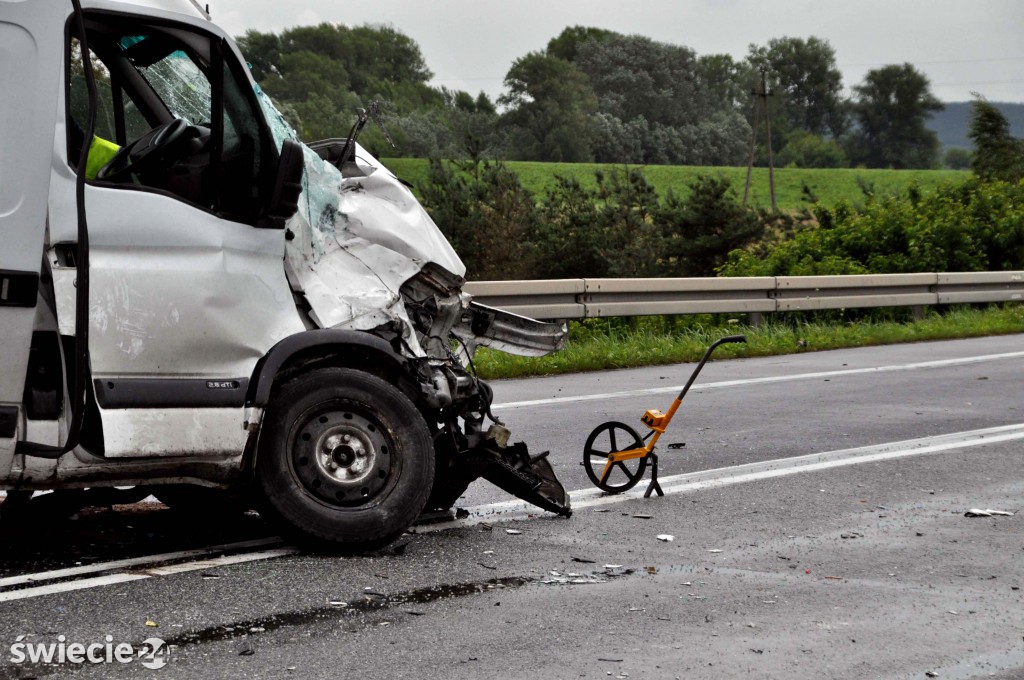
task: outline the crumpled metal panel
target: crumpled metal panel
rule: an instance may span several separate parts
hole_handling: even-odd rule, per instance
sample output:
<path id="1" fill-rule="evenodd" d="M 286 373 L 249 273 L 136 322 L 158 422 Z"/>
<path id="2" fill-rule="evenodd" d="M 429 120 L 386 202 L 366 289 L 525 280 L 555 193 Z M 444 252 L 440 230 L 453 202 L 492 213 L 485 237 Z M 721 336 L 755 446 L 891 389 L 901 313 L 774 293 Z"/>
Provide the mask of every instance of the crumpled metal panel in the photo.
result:
<path id="1" fill-rule="evenodd" d="M 356 143 L 356 162 L 365 176 L 345 178 L 340 171 L 304 146 L 306 170 L 297 214 L 286 225 L 291 233 L 286 252 L 293 282 L 305 296 L 314 322 L 325 328 L 373 329 L 389 321 L 400 321 L 408 350 L 415 356 L 424 356 L 398 290 L 430 261 L 461 277 L 466 267 L 410 190 L 364 149 Z M 261 91 L 259 97 L 278 143 L 298 137 Z"/>

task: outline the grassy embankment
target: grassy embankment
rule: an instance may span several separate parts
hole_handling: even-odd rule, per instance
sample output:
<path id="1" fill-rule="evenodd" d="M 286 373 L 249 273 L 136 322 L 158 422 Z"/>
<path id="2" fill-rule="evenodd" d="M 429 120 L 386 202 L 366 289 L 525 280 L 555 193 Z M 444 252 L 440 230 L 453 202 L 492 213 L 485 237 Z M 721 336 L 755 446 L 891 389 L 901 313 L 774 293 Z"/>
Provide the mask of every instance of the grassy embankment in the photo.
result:
<path id="1" fill-rule="evenodd" d="M 516 357 L 481 347 L 474 362 L 481 377 L 488 379 L 557 374 L 698 361 L 711 342 L 725 335 L 741 333 L 748 336 L 748 344 L 724 344 L 715 353 L 715 359 L 765 356 L 843 348 L 1017 333 L 1024 333 L 1024 305 L 1008 305 L 986 309 L 955 308 L 942 314 L 933 313 L 918 321 L 899 322 L 860 321 L 847 323 L 803 322 L 795 325 L 769 321 L 757 329 L 735 324 L 699 326 L 673 331 L 666 330 L 656 321 L 646 324 L 642 321 L 629 328 L 616 328 L 591 321 L 586 327 L 574 326 L 570 342 L 564 350 L 550 356 L 537 358 Z"/>
<path id="2" fill-rule="evenodd" d="M 893 193 L 916 182 L 924 192 L 946 181 L 961 179 L 969 174 L 965 171 L 940 170 L 814 169 L 780 168 L 775 171 L 776 195 L 780 210 L 797 210 L 808 205 L 802 196 L 802 187 L 806 184 L 824 205 L 833 205 L 840 200 L 848 200 L 854 204 L 863 202 L 864 196 L 858 181 L 872 187 L 878 196 Z M 555 182 L 556 175 L 575 177 L 584 186 L 595 187 L 594 170 L 628 167 L 619 165 L 522 162 L 506 162 L 507 166 L 518 174 L 524 186 L 536 194 L 544 194 Z M 687 184 L 700 174 L 722 175 L 729 178 L 738 196 L 742 197 L 746 174 L 746 167 L 653 166 L 643 166 L 644 174 L 662 196 L 671 188 L 680 193 L 685 193 Z M 416 186 L 426 180 L 428 162 L 423 159 L 385 159 L 384 164 L 402 178 Z M 751 204 L 770 208 L 767 168 L 754 168 L 751 186 Z"/>

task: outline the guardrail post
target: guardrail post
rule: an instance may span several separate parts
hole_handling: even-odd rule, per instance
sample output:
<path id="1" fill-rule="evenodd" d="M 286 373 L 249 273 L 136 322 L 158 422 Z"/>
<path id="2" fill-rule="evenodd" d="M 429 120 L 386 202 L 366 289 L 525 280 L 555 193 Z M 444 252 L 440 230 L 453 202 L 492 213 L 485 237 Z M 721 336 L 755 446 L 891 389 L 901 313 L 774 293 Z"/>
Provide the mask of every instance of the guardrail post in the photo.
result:
<path id="1" fill-rule="evenodd" d="M 748 316 L 748 323 L 750 327 L 755 328 L 760 328 L 762 324 L 763 320 L 761 312 L 751 312 Z"/>

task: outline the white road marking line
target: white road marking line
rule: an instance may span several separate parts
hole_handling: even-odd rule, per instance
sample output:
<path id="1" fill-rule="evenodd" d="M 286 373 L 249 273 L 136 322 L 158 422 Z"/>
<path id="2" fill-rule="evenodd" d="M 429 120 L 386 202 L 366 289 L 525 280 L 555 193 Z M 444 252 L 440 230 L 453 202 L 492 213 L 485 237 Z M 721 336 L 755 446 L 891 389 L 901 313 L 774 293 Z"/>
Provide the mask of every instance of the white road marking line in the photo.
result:
<path id="1" fill-rule="evenodd" d="M 670 495 L 858 464 L 939 453 L 1024 439 L 1024 423 L 819 453 L 684 474 L 664 476 L 659 479 L 666 496 Z M 299 553 L 299 548 L 285 546 L 275 549 L 250 553 L 244 553 L 133 572 L 120 573 L 56 583 L 0 593 L 0 602 L 22 599 L 182 573 L 253 561 L 269 559 Z M 530 516 L 556 519 L 521 500 L 488 504 L 469 508 L 469 518 L 416 527 L 413 533 L 431 533 L 448 529 L 465 528 L 483 523 L 526 519 Z M 642 481 L 637 487 L 621 494 L 608 495 L 595 488 L 583 489 L 570 492 L 574 510 L 641 499 L 647 485 Z M 114 561 L 106 564 L 88 565 L 98 571 L 116 568 Z M 39 579 L 40 574 L 29 574 L 18 578 Z"/>
<path id="2" fill-rule="evenodd" d="M 278 549 L 250 553 L 246 553 L 164 567 L 158 567 L 140 572 L 115 573 L 97 577 L 60 582 L 17 590 L 0 592 L 0 602 L 5 602 L 123 583 L 229 565 L 275 558 L 299 553 L 299 548 L 286 547 Z"/>
<path id="3" fill-rule="evenodd" d="M 144 574 L 120 573 L 85 579 L 61 582 L 56 583 L 0 593 L 0 602 L 5 602 L 67 592 L 96 587 L 118 584 L 150 578 Z"/>
<path id="4" fill-rule="evenodd" d="M 224 556 L 201 561 L 176 564 L 153 568 L 144 570 L 144 573 L 153 576 L 164 576 L 249 562 L 291 555 L 301 552 L 299 548 L 290 546 L 265 551 Z"/>
<path id="5" fill-rule="evenodd" d="M 852 465 L 937 453 L 1024 439 L 1024 423 L 935 436 L 819 453 L 684 474 L 659 477 L 659 481 L 665 494 L 670 495 Z M 470 517 L 416 528 L 416 533 L 425 533 L 498 521 L 525 519 L 530 515 L 549 516 L 523 501 L 515 500 L 468 508 Z M 633 489 L 617 495 L 609 495 L 596 488 L 583 489 L 570 492 L 572 506 L 575 510 L 633 500 L 642 499 L 649 480 L 649 470 L 644 479 Z"/>
<path id="6" fill-rule="evenodd" d="M 274 537 L 263 539 L 205 547 L 197 549 L 150 555 L 105 562 L 10 577 L 0 578 L 0 588 L 27 584 L 36 582 L 81 576 L 101 572 L 122 569 L 209 555 L 214 553 L 248 549 L 283 544 L 282 539 Z"/>
<path id="7" fill-rule="evenodd" d="M 691 389 L 696 391 L 742 386 L 867 374 L 872 374 L 967 365 L 991 361 L 1016 358 L 1024 358 L 1024 351 L 1004 353 L 915 363 L 808 373 L 751 378 L 699 384 L 694 384 Z M 492 409 L 503 409 L 545 406 L 555 404 L 655 395 L 679 392 L 680 386 L 670 386 L 597 394 L 592 394 L 510 402 L 492 404 Z"/>

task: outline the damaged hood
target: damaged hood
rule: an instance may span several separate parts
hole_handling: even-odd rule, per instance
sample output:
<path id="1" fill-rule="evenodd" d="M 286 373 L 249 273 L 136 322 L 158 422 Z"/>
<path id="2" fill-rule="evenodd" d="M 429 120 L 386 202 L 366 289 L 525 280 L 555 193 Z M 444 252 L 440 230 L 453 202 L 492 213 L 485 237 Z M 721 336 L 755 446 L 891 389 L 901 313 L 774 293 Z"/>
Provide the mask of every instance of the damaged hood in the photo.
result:
<path id="1" fill-rule="evenodd" d="M 409 331 L 402 334 L 412 354 L 423 355 L 412 328 L 399 291 L 402 285 L 432 263 L 463 281 L 465 265 L 410 190 L 365 149 L 355 143 L 355 171 L 348 177 L 304 145 L 305 170 L 298 212 L 289 220 L 286 259 L 293 288 L 305 296 L 314 322 L 322 328 L 372 329 L 393 320 Z M 279 145 L 284 139 L 298 139 L 295 132 L 261 91 L 259 97 Z"/>

